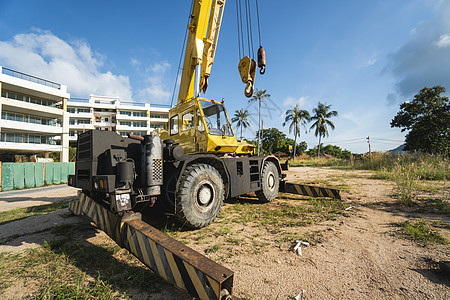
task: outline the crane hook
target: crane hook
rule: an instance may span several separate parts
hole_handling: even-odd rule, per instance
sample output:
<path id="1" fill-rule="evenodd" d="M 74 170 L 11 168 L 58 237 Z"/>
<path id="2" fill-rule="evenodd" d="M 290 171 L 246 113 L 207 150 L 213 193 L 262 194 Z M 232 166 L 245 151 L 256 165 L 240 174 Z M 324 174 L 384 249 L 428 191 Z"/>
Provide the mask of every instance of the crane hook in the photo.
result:
<path id="1" fill-rule="evenodd" d="M 265 72 L 266 66 L 266 57 L 264 48 L 261 46 L 260 46 L 257 53 L 258 63 L 258 67 L 260 68 L 259 72 L 262 76 Z"/>
<path id="2" fill-rule="evenodd" d="M 248 98 L 249 98 L 253 95 L 254 89 L 253 82 L 249 81 L 248 80 L 246 87 L 244 91 L 245 96 Z"/>

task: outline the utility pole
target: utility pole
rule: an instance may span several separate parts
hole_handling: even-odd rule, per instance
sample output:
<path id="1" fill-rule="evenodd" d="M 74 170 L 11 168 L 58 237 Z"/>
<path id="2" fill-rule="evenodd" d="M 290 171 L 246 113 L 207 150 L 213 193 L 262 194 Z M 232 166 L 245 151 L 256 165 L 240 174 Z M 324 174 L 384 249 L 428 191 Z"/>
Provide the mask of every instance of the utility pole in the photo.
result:
<path id="1" fill-rule="evenodd" d="M 366 138 L 368 143 L 369 149 L 369 157 L 371 154 L 371 150 L 370 137 L 369 136 Z"/>
<path id="2" fill-rule="evenodd" d="M 259 149 L 260 150 L 257 152 L 262 154 L 262 150 L 263 136 L 263 120 L 261 120 L 261 127 L 260 134 L 259 145 Z M 259 153 L 258 155 L 260 155 Z"/>
<path id="3" fill-rule="evenodd" d="M 258 125 L 259 129 L 258 134 L 258 141 L 257 154 L 259 157 L 260 153 L 261 137 L 261 99 L 259 99 L 259 104 L 258 117 L 259 115 L 258 121 Z"/>

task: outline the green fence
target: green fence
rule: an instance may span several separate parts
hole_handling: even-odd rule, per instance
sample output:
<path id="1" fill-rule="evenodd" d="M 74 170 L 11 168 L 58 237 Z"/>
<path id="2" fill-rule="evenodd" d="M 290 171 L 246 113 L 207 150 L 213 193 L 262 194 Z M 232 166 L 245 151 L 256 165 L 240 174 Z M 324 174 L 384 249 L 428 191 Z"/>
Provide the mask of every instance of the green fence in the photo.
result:
<path id="1" fill-rule="evenodd" d="M 1 184 L 2 190 L 8 191 L 6 190 L 11 190 L 14 188 L 13 181 L 14 176 L 13 173 L 13 169 L 14 163 L 3 163 L 2 166 L 2 177 L 1 175 L 2 185 Z"/>
<path id="2" fill-rule="evenodd" d="M 12 163 L 0 163 L 1 177 L 1 190 L 6 191 L 16 189 L 30 188 L 53 184 L 66 183 L 68 182 L 68 175 L 75 175 L 75 163 L 71 162 L 67 163 L 55 162 L 44 163 L 40 162 Z"/>

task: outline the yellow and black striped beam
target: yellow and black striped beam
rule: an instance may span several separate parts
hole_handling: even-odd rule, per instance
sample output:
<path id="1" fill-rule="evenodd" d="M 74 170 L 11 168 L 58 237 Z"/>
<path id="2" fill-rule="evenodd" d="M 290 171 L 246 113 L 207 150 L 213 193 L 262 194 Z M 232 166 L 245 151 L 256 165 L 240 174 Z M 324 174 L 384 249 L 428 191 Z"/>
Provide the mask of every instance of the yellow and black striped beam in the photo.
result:
<path id="1" fill-rule="evenodd" d="M 95 201 L 79 190 L 78 195 L 79 200 L 69 203 L 69 209 L 73 214 L 78 215 L 85 215 L 91 219 L 96 225 L 98 227 L 110 236 L 114 240 L 120 245 L 122 245 L 122 237 L 120 231 L 120 227 L 122 219 L 121 217 L 112 213 L 100 204 Z"/>
<path id="2" fill-rule="evenodd" d="M 204 256 L 180 242 L 168 236 L 141 220 L 139 213 L 121 217 L 112 213 L 107 209 L 81 192 L 78 201 L 70 203 L 69 208 L 71 212 L 77 215 L 85 215 L 92 219 L 96 225 L 104 231 L 121 246 L 127 249 L 154 272 L 165 280 L 179 288 L 188 291 L 192 297 L 200 299 L 223 299 L 222 295 L 232 292 L 234 272 Z"/>
<path id="3" fill-rule="evenodd" d="M 331 188 L 324 187 L 320 187 L 308 185 L 291 183 L 282 181 L 280 183 L 280 192 L 296 194 L 308 196 L 313 197 L 327 197 L 341 200 L 340 190 Z"/>

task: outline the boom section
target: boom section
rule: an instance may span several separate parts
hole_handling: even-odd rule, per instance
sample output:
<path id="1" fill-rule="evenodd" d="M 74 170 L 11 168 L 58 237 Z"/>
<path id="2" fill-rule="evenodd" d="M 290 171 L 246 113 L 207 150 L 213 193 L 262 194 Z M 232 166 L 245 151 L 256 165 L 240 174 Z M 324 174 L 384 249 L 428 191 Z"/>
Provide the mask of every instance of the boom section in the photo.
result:
<path id="1" fill-rule="evenodd" d="M 194 0 L 192 10 L 190 23 L 188 26 L 188 35 L 184 59 L 183 68 L 178 98 L 178 105 L 191 100 L 199 95 L 200 90 L 205 91 L 208 85 L 208 78 L 210 75 L 218 40 L 223 14 L 225 4 L 225 0 Z"/>

